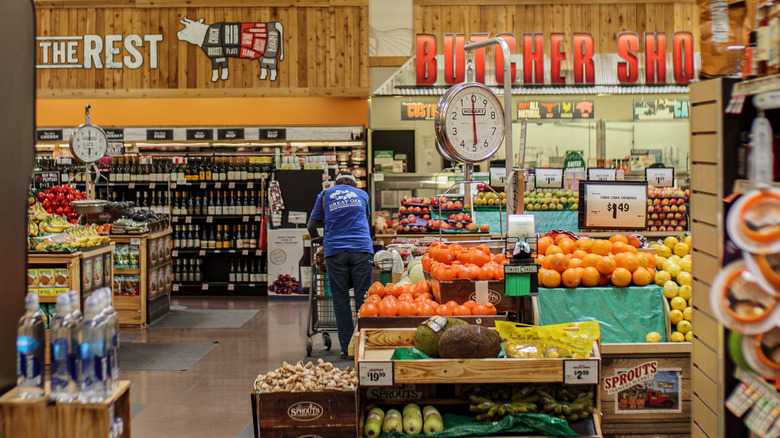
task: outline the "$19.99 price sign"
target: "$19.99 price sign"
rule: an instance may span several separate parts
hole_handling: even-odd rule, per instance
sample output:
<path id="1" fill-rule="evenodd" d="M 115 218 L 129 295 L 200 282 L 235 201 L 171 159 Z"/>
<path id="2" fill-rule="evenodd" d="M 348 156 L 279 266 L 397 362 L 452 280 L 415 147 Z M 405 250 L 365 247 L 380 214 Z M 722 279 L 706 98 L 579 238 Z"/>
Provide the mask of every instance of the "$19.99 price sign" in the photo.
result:
<path id="1" fill-rule="evenodd" d="M 393 361 L 389 361 L 385 362 L 358 362 L 358 373 L 359 381 L 361 386 L 394 386 Z"/>
<path id="2" fill-rule="evenodd" d="M 647 184 L 635 182 L 602 182 L 588 181 L 581 183 L 582 192 L 579 199 L 584 199 L 584 208 L 581 208 L 579 229 L 632 230 L 642 230 L 646 228 L 647 205 Z"/>

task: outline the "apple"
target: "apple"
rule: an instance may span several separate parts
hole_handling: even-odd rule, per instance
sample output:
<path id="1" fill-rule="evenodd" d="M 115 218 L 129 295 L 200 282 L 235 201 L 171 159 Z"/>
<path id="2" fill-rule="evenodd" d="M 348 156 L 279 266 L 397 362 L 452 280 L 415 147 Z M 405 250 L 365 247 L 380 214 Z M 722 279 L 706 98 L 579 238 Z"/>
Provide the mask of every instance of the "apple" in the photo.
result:
<path id="1" fill-rule="evenodd" d="M 658 227 L 656 226 L 651 226 L 650 229 L 650 231 L 658 231 Z"/>
<path id="2" fill-rule="evenodd" d="M 422 210 L 423 213 L 429 213 L 430 211 L 431 210 L 427 207 L 423 207 Z"/>
<path id="3" fill-rule="evenodd" d="M 411 228 L 411 232 L 419 232 L 419 230 L 420 230 L 418 226 L 412 226 Z"/>
<path id="4" fill-rule="evenodd" d="M 480 227 L 479 228 L 480 232 L 488 232 L 489 230 L 489 225 L 487 224 L 482 224 L 478 226 Z"/>
<path id="5" fill-rule="evenodd" d="M 407 225 L 403 227 L 403 231 L 407 233 L 410 232 L 411 228 L 409 225 Z"/>
<path id="6" fill-rule="evenodd" d="M 405 218 L 400 221 L 401 226 L 402 225 L 407 225 L 409 224 L 409 220 L 406 218 Z"/>
<path id="7" fill-rule="evenodd" d="M 462 209 L 463 207 L 461 201 L 455 201 L 454 206 L 455 209 Z"/>
<path id="8" fill-rule="evenodd" d="M 463 229 L 464 226 L 463 223 L 459 222 L 456 222 L 454 226 L 455 226 L 455 228 L 459 230 L 462 229 Z"/>
<path id="9" fill-rule="evenodd" d="M 687 211 L 687 207 L 684 205 L 680 205 L 678 209 L 679 212 L 685 213 Z"/>
<path id="10" fill-rule="evenodd" d="M 422 218 L 426 220 L 430 219 L 430 215 L 428 214 L 424 214 Z"/>
<path id="11" fill-rule="evenodd" d="M 406 214 L 407 212 L 407 208 L 406 206 L 402 206 L 400 207 L 399 208 L 399 214 Z"/>
<path id="12" fill-rule="evenodd" d="M 399 233 L 403 232 L 403 227 L 402 225 L 398 225 L 396 228 L 396 232 Z"/>
<path id="13" fill-rule="evenodd" d="M 647 211 L 650 213 L 654 212 L 655 210 L 652 204 L 648 206 Z"/>
<path id="14" fill-rule="evenodd" d="M 463 219 L 465 222 L 469 223 L 473 220 L 472 219 L 470 215 L 471 214 L 464 214 Z"/>
<path id="15" fill-rule="evenodd" d="M 421 202 L 425 205 L 430 205 L 432 203 L 432 199 L 430 198 L 423 198 L 423 202 Z"/>
<path id="16" fill-rule="evenodd" d="M 461 221 L 463 220 L 463 213 L 457 213 L 455 216 L 455 220 L 460 222 Z"/>
<path id="17" fill-rule="evenodd" d="M 447 230 L 451 229 L 451 227 L 449 223 L 445 222 L 441 222 L 441 224 L 440 226 L 442 230 Z"/>

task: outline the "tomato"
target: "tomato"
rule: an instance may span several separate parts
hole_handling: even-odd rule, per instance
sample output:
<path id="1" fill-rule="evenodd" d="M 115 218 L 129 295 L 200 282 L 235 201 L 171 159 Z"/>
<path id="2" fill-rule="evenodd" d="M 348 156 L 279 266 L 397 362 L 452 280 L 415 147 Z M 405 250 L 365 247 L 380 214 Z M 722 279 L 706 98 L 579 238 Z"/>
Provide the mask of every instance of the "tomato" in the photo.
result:
<path id="1" fill-rule="evenodd" d="M 50 207 L 48 208 L 46 208 L 47 213 L 52 214 L 54 213 L 54 209 Z"/>
<path id="2" fill-rule="evenodd" d="M 43 192 L 39 192 L 36 198 L 38 202 L 43 202 L 46 198 L 46 194 Z"/>
<path id="3" fill-rule="evenodd" d="M 61 207 L 57 207 L 56 210 L 55 209 L 57 215 L 62 215 L 63 213 L 63 208 Z"/>
<path id="4" fill-rule="evenodd" d="M 48 211 L 51 207 L 51 203 L 50 200 L 46 199 L 42 202 L 42 207 L 46 210 Z"/>

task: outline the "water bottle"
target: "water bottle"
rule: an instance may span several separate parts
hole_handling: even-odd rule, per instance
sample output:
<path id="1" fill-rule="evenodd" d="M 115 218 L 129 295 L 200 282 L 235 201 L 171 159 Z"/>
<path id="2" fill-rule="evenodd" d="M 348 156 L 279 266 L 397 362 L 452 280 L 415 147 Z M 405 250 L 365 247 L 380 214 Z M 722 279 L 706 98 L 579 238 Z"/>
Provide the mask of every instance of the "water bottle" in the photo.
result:
<path id="1" fill-rule="evenodd" d="M 81 343 L 81 327 L 84 318 L 80 306 L 80 300 L 79 293 L 75 291 L 71 291 L 68 293 L 70 300 L 70 315 L 73 326 L 71 331 L 72 339 L 71 343 L 73 347 L 71 353 L 69 360 L 70 362 L 70 368 L 74 382 L 76 382 L 76 391 L 78 391 L 79 374 L 81 370 L 81 365 L 79 347 Z"/>
<path id="2" fill-rule="evenodd" d="M 27 295 L 25 301 L 26 312 L 19 321 L 17 335 L 17 387 L 20 398 L 38 398 L 44 396 L 44 379 L 43 375 L 45 340 L 45 331 L 44 320 L 39 305 L 39 298 L 37 294 L 33 293 Z"/>
<path id="3" fill-rule="evenodd" d="M 75 354 L 76 346 L 73 335 L 74 325 L 71 314 L 69 294 L 62 294 L 57 297 L 56 314 L 52 319 L 50 325 L 50 350 L 51 366 L 50 379 L 51 395 L 54 400 L 60 402 L 72 402 L 76 397 L 77 393 L 76 382 L 72 368 L 72 359 Z"/>
<path id="4" fill-rule="evenodd" d="M 79 400 L 85 403 L 100 402 L 106 399 L 108 371 L 106 331 L 105 321 L 101 312 L 100 300 L 98 294 L 93 294 L 86 300 L 84 321 L 81 327 L 80 334 L 79 356 L 81 363 L 79 378 Z"/>
<path id="5" fill-rule="evenodd" d="M 81 307 L 79 293 L 71 290 L 68 294 L 70 299 L 71 311 L 71 315 L 74 322 L 80 323 L 83 319 L 83 314 L 80 308 Z"/>
<path id="6" fill-rule="evenodd" d="M 118 314 L 112 304 L 112 291 L 108 288 L 103 288 L 101 291 L 103 295 L 105 303 L 104 312 L 106 319 L 106 324 L 107 332 L 106 337 L 109 343 L 108 354 L 110 377 L 111 384 L 108 389 L 110 395 L 111 394 L 119 379 L 119 333 Z"/>

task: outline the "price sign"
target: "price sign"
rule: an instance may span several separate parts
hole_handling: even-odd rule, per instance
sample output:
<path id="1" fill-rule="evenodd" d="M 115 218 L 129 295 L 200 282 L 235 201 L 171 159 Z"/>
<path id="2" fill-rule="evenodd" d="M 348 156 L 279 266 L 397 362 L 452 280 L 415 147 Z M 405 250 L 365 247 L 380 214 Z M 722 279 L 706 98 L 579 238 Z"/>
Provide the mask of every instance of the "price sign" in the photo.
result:
<path id="1" fill-rule="evenodd" d="M 140 245 L 141 243 L 141 239 L 139 238 L 131 238 L 130 240 L 130 244 L 133 245 Z"/>
<path id="2" fill-rule="evenodd" d="M 585 203 L 580 207 L 579 224 L 579 229 L 634 230 L 642 230 L 646 228 L 647 202 L 647 184 L 639 182 L 601 182 L 588 181 L 581 183 L 581 191 L 580 198 Z"/>
<path id="3" fill-rule="evenodd" d="M 578 385 L 576 384 L 588 385 L 599 384 L 599 380 L 598 361 L 594 360 L 564 360 L 564 384 L 569 385 Z"/>
<path id="4" fill-rule="evenodd" d="M 247 184 L 247 188 L 249 189 L 253 189 L 254 185 L 254 183 L 252 182 L 248 182 Z"/>
<path id="5" fill-rule="evenodd" d="M 235 187 L 235 182 L 230 182 L 228 186 L 229 189 L 234 189 Z"/>
<path id="6" fill-rule="evenodd" d="M 221 187 L 221 182 L 216 182 L 215 185 L 215 189 L 220 189 Z"/>
<path id="7" fill-rule="evenodd" d="M 263 253 L 263 251 L 261 250 L 256 250 L 255 255 L 256 256 L 261 256 Z"/>
<path id="8" fill-rule="evenodd" d="M 206 255 L 206 251 L 204 250 L 200 250 L 199 253 L 199 257 L 204 257 Z"/>
<path id="9" fill-rule="evenodd" d="M 172 183 L 171 185 L 171 189 L 174 190 L 177 188 L 177 183 Z"/>
<path id="10" fill-rule="evenodd" d="M 389 361 L 387 362 L 359 362 L 358 367 L 359 382 L 361 386 L 393 386 L 394 384 L 393 361 Z"/>
<path id="11" fill-rule="evenodd" d="M 674 187 L 674 168 L 661 167 L 657 168 L 646 168 L 645 171 L 646 179 L 647 183 L 656 187 Z"/>
<path id="12" fill-rule="evenodd" d="M 563 168 L 535 168 L 535 179 L 537 188 L 553 188 L 558 189 L 563 187 Z"/>
<path id="13" fill-rule="evenodd" d="M 208 223 L 213 223 L 213 216 L 207 216 L 206 221 Z"/>
<path id="14" fill-rule="evenodd" d="M 174 223 L 178 223 L 178 221 L 179 217 L 177 216 L 173 216 L 172 218 L 172 222 Z"/>
<path id="15" fill-rule="evenodd" d="M 254 221 L 257 222 L 261 222 L 262 218 L 261 216 L 254 216 Z"/>
<path id="16" fill-rule="evenodd" d="M 306 222 L 306 218 L 307 214 L 306 212 L 290 211 L 288 214 L 288 222 L 292 224 L 305 224 Z"/>
<path id="17" fill-rule="evenodd" d="M 192 217 L 190 216 L 186 216 L 185 219 L 185 223 L 190 224 L 192 221 Z"/>
<path id="18" fill-rule="evenodd" d="M 616 181 L 616 169 L 590 168 L 588 168 L 588 180 L 595 181 Z M 538 186 L 538 180 L 537 183 Z"/>
<path id="19" fill-rule="evenodd" d="M 206 189 L 207 187 L 207 183 L 203 182 L 200 185 L 200 189 Z"/>
<path id="20" fill-rule="evenodd" d="M 499 187 L 505 187 L 506 179 L 506 169 L 502 167 L 492 167 L 489 169 L 490 181 L 490 186 L 494 188 Z"/>
<path id="21" fill-rule="evenodd" d="M 135 183 L 131 183 L 133 182 L 129 183 L 128 188 L 129 189 L 134 189 L 135 187 Z"/>
<path id="22" fill-rule="evenodd" d="M 249 255 L 249 251 L 247 250 L 243 250 L 242 253 L 243 256 L 247 256 Z"/>
<path id="23" fill-rule="evenodd" d="M 172 253 L 172 257 L 176 258 L 177 256 L 178 258 L 178 252 L 177 250 L 173 250 Z"/>
<path id="24" fill-rule="evenodd" d="M 217 254 L 221 253 L 221 250 L 215 250 L 214 253 Z"/>
<path id="25" fill-rule="evenodd" d="M 235 285 L 233 284 L 228 284 L 227 289 L 229 291 L 233 291 L 235 289 Z"/>
<path id="26" fill-rule="evenodd" d="M 209 285 L 207 284 L 202 284 L 201 288 L 204 292 L 205 291 L 209 290 Z"/>
<path id="27" fill-rule="evenodd" d="M 172 289 L 174 292 L 178 292 L 180 287 L 180 285 L 178 284 L 174 284 L 172 285 Z"/>
<path id="28" fill-rule="evenodd" d="M 60 173 L 57 171 L 41 171 L 33 173 L 33 177 L 34 187 L 41 189 L 47 189 L 60 184 Z M 67 181 L 63 181 L 63 183 L 67 183 Z"/>
<path id="29" fill-rule="evenodd" d="M 156 183 L 150 183 L 149 185 L 149 189 L 155 189 L 156 185 Z"/>
<path id="30" fill-rule="evenodd" d="M 242 218 L 242 222 L 249 222 L 249 216 L 243 216 Z"/>

